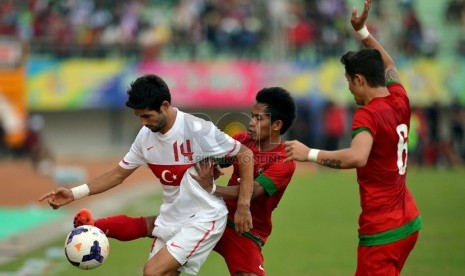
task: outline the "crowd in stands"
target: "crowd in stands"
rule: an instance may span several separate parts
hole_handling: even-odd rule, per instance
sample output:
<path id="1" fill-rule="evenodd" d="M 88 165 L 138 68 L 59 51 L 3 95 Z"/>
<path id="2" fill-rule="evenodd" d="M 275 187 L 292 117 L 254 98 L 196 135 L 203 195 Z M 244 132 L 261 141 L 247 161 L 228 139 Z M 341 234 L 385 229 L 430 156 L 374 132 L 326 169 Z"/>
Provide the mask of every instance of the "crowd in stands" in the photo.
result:
<path id="1" fill-rule="evenodd" d="M 184 58 L 188 60 L 207 58 L 225 57 L 264 60 L 272 58 L 301 61 L 321 61 L 328 57 L 337 57 L 353 47 L 349 23 L 350 7 L 347 0 L 262 0 L 258 1 L 238 0 L 131 0 L 123 1 L 101 0 L 1 0 L 0 5 L 0 36 L 16 37 L 29 46 L 31 55 L 47 55 L 60 58 L 75 57 L 107 57 L 118 56 L 152 60 L 160 58 Z M 382 0 L 374 2 L 374 16 L 368 27 L 371 33 L 390 42 L 400 57 L 435 57 L 439 50 L 438 30 L 421 21 L 414 0 Z M 417 124 L 419 136 L 426 134 L 428 138 L 412 149 L 413 157 L 419 163 L 435 164 L 444 160 L 452 164 L 461 163 L 465 158 L 465 113 L 463 105 L 450 108 L 432 106 L 427 109 L 416 109 L 413 117 Z M 465 0 L 449 0 L 443 13 L 445 22 L 465 26 Z M 344 141 L 341 136 L 351 127 L 340 123 L 336 129 L 327 129 L 326 139 L 320 141 L 333 142 L 325 146 L 332 149 Z M 311 104 L 306 103 L 300 107 L 300 118 L 307 118 L 296 123 L 296 128 L 311 129 L 310 124 L 325 129 L 322 124 L 312 124 L 312 115 L 308 108 Z M 345 117 L 349 122 L 351 113 L 329 103 L 324 110 L 330 111 L 318 119 Z M 457 53 L 465 58 L 465 32 L 457 42 Z M 300 137 L 310 145 L 315 142 L 316 137 Z M 386 7 L 395 5 L 395 20 Z M 396 28 L 387 27 L 393 21 L 400 25 Z M 447 124 L 439 123 L 438 118 L 447 118 Z M 305 135 L 304 131 L 296 131 L 295 135 Z"/>
<path id="2" fill-rule="evenodd" d="M 33 54 L 43 54 L 61 57 L 79 56 L 102 57 L 115 55 L 144 58 L 157 58 L 161 51 L 172 53 L 174 57 L 183 57 L 192 59 L 222 55 L 231 56 L 235 58 L 263 58 L 270 51 L 282 49 L 281 58 L 309 59 L 317 57 L 338 56 L 346 50 L 348 38 L 351 34 L 348 22 L 350 11 L 346 0 L 276 0 L 264 1 L 228 0 L 178 0 L 174 1 L 144 0 L 113 1 L 108 0 L 5 0 L 0 2 L 0 36 L 11 36 L 18 37 L 29 45 Z M 424 27 L 418 16 L 413 0 L 398 0 L 401 33 L 390 37 L 400 37 L 396 43 L 399 49 L 407 55 L 435 55 L 438 45 L 436 30 Z M 444 15 L 451 21 L 463 20 L 464 0 L 451 0 Z M 388 1 L 380 1 L 375 13 L 379 19 L 370 28 L 375 33 L 385 25 L 386 11 L 380 7 Z M 271 56 L 276 57 L 276 53 L 272 51 Z M 382 30 L 384 36 L 387 31 Z"/>
<path id="3" fill-rule="evenodd" d="M 452 24 L 460 25 L 462 31 L 458 40 L 456 48 L 457 52 L 461 57 L 465 57 L 465 0 L 452 0 L 448 2 L 445 12 L 445 17 L 448 22 Z"/>
<path id="4" fill-rule="evenodd" d="M 445 11 L 445 19 L 451 22 L 463 22 L 465 25 L 465 1 L 463 0 L 450 0 L 447 5 Z"/>

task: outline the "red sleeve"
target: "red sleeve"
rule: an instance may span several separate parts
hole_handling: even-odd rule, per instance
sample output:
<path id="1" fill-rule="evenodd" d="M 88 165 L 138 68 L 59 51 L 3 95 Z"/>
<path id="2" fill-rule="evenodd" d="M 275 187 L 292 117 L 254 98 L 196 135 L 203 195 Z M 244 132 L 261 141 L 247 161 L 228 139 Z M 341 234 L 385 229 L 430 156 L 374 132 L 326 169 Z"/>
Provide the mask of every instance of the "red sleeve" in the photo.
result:
<path id="1" fill-rule="evenodd" d="M 404 105 L 409 106 L 411 106 L 410 105 L 407 93 L 404 87 L 400 84 L 396 83 L 393 83 L 387 87 L 391 95 L 394 95 L 398 101 L 401 101 Z"/>
<path id="2" fill-rule="evenodd" d="M 262 174 L 258 176 L 255 180 L 263 187 L 269 197 L 274 194 L 278 191 L 285 189 L 290 182 L 294 172 L 296 166 L 294 161 L 288 162 L 284 162 L 280 161 L 272 164 L 262 172 Z"/>
<path id="3" fill-rule="evenodd" d="M 407 93 L 405 89 L 401 84 L 393 82 L 388 85 L 387 84 L 388 91 L 389 89 L 390 94 L 395 95 L 402 95 L 407 96 Z"/>
<path id="4" fill-rule="evenodd" d="M 354 138 L 355 134 L 364 129 L 365 129 L 369 130 L 372 136 L 375 137 L 376 135 L 376 122 L 373 117 L 371 113 L 368 109 L 362 107 L 356 111 L 353 118 L 352 129 L 353 136 Z"/>
<path id="5" fill-rule="evenodd" d="M 289 162 L 279 163 L 275 163 L 268 167 L 263 173 L 265 175 L 274 182 L 278 190 L 280 190 L 286 187 L 289 183 L 294 173 L 295 169 L 295 163 L 296 162 L 293 161 Z"/>

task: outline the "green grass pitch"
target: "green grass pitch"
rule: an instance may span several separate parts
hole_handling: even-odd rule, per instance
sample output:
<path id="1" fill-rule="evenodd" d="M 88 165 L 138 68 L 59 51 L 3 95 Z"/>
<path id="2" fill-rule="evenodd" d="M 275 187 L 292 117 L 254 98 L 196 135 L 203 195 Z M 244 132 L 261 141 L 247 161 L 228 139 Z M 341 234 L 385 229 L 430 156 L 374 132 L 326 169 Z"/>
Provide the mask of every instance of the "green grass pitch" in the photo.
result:
<path id="1" fill-rule="evenodd" d="M 359 211 L 358 187 L 355 181 L 355 170 L 341 171 L 308 166 L 300 167 L 280 204 L 274 214 L 274 228 L 272 234 L 264 248 L 265 266 L 268 275 L 288 276 L 299 275 L 353 275 L 356 263 L 357 229 L 357 222 Z M 465 275 L 465 170 L 442 170 L 409 168 L 408 185 L 415 197 L 423 218 L 423 226 L 417 245 L 404 267 L 403 275 Z M 141 275 L 143 266 L 146 261 L 151 244 L 151 239 L 141 239 L 133 242 L 119 242 L 112 239 L 109 258 L 102 266 L 94 270 L 85 272 L 75 268 L 68 264 L 63 254 L 51 260 L 46 275 Z M 0 267 L 0 272 L 17 271 L 28 260 L 44 259 L 48 248 L 55 247 L 62 250 L 65 236 L 54 243 Z M 224 260 L 216 253 L 212 253 L 198 275 L 228 275 Z M 123 211 L 132 215 L 148 215 L 154 207 L 158 207 L 160 199 L 158 195 L 151 195 L 137 205 Z"/>

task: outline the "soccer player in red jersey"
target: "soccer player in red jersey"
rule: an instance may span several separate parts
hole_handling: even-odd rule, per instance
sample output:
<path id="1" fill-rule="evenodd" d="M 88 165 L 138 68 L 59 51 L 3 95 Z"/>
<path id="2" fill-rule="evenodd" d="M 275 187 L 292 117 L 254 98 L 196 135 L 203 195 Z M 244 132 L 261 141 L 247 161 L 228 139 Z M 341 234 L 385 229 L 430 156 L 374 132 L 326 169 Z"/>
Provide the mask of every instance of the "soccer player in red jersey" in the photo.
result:
<path id="1" fill-rule="evenodd" d="M 233 138 L 250 148 L 254 157 L 254 189 L 250 209 L 252 215 L 253 227 L 250 231 L 238 236 L 234 229 L 234 215 L 237 205 L 238 188 L 240 183 L 238 172 L 237 162 L 233 162 L 234 169 L 227 186 L 220 186 L 212 185 L 212 175 L 207 172 L 198 171 L 199 176 L 194 178 L 208 191 L 214 191 L 215 195 L 224 198 L 228 209 L 228 226 L 214 249 L 224 257 L 231 275 L 249 276 L 254 275 L 266 276 L 264 261 L 261 249 L 272 232 L 272 213 L 280 201 L 295 171 L 295 162 L 285 162 L 286 154 L 281 136 L 288 130 L 295 118 L 295 103 L 287 91 L 278 87 L 264 88 L 256 94 L 256 102 L 251 111 L 251 118 L 247 132 L 237 133 Z M 200 169 L 205 171 L 205 165 Z"/>
<path id="2" fill-rule="evenodd" d="M 190 175 L 208 192 L 224 199 L 229 212 L 226 229 L 214 249 L 224 257 L 231 275 L 241 276 L 266 275 L 263 255 L 261 250 L 271 233 L 272 227 L 272 213 L 281 199 L 295 171 L 295 162 L 284 162 L 286 155 L 281 136 L 289 129 L 295 119 L 296 107 L 293 99 L 285 89 L 278 87 L 271 87 L 260 90 L 256 96 L 256 103 L 251 110 L 251 117 L 247 132 L 240 132 L 232 137 L 252 150 L 254 162 L 254 189 L 250 209 L 252 217 L 253 229 L 240 235 L 235 231 L 234 218 L 240 186 L 239 165 L 236 158 L 224 159 L 220 162 L 223 168 L 233 164 L 233 172 L 227 186 L 218 186 L 211 180 L 221 172 L 214 170 L 214 163 L 201 161 L 195 167 L 198 175 Z M 74 227 L 84 224 L 91 224 L 103 230 L 109 237 L 124 241 L 145 237 L 152 237 L 153 225 L 156 217 L 130 217 L 122 215 L 101 218 L 94 221 L 89 210 L 83 209 L 75 216 Z"/>
<path id="3" fill-rule="evenodd" d="M 371 4 L 371 0 L 366 0 L 363 11 L 359 17 L 355 8 L 352 12 L 351 23 L 365 49 L 355 52 L 349 52 L 342 56 L 341 61 L 345 66 L 345 73 L 350 90 L 357 104 L 361 106 L 354 114 L 352 125 L 352 142 L 349 148 L 333 151 L 311 149 L 298 141 L 284 142 L 288 156 L 286 160 L 309 161 L 325 166 L 340 169 L 356 168 L 362 211 L 359 218 L 359 236 L 358 257 L 356 275 L 399 275 L 408 256 L 415 245 L 421 225 L 421 218 L 413 197 L 406 185 L 407 165 L 407 146 L 410 117 L 411 111 L 407 94 L 399 79 L 399 74 L 392 59 L 386 51 L 368 31 L 365 24 Z"/>

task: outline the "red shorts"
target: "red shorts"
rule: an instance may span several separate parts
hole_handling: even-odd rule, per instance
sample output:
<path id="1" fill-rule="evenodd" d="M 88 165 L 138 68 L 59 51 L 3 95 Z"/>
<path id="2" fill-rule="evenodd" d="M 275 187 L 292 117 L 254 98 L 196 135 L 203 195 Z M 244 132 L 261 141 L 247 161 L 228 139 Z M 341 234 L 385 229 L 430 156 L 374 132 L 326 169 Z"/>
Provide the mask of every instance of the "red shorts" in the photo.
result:
<path id="1" fill-rule="evenodd" d="M 418 231 L 399 241 L 386 244 L 374 246 L 358 246 L 358 255 L 356 276 L 381 275 L 386 276 L 399 275 L 403 267 L 408 256 L 414 247 L 418 237 Z"/>
<path id="2" fill-rule="evenodd" d="M 220 240 L 217 244 L 214 250 L 218 252 L 225 260 L 231 275 L 241 272 L 249 273 L 253 273 L 260 276 L 265 276 L 263 256 L 261 252 L 261 249 L 258 244 L 249 238 L 238 234 L 231 227 L 227 226 Z"/>

